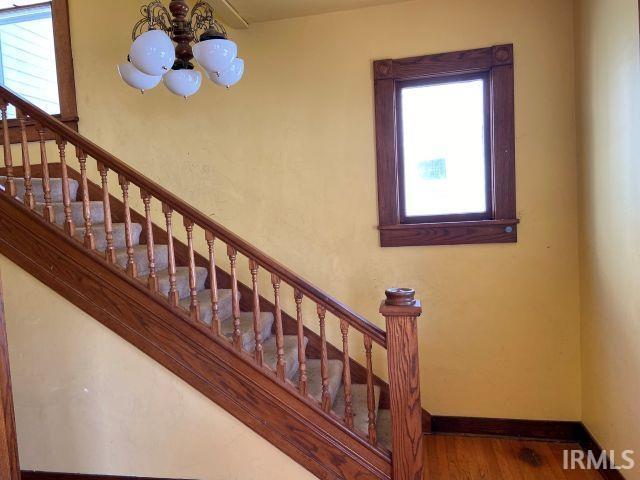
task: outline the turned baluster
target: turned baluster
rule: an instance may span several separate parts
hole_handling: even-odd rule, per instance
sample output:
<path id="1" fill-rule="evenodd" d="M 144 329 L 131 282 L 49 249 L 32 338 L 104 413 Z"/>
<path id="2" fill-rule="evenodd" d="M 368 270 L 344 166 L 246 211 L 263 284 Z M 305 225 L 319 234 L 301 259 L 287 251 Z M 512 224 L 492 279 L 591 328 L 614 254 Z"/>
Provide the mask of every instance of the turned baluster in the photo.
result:
<path id="1" fill-rule="evenodd" d="M 66 142 L 63 138 L 58 136 L 56 140 L 58 147 L 61 166 L 62 182 L 63 205 L 64 211 L 64 230 L 68 235 L 73 236 L 75 232 L 75 228 L 72 215 L 70 190 L 69 185 L 69 179 L 67 167 L 65 150 L 66 146 Z"/>
<path id="2" fill-rule="evenodd" d="M 373 378 L 372 355 L 372 340 L 370 336 L 366 335 L 364 337 L 364 343 L 366 360 L 367 382 L 367 396 L 368 418 L 368 434 L 369 442 L 375 447 L 377 443 L 376 420 L 376 415 L 375 394 Z"/>
<path id="3" fill-rule="evenodd" d="M 392 435 L 392 470 L 394 479 L 420 480 L 423 476 L 422 431 L 422 411 L 420 397 L 420 386 L 417 319 L 422 312 L 420 301 L 414 299 L 415 293 L 413 289 L 398 288 L 386 290 L 386 300 L 381 303 L 380 312 L 386 319 L 389 385 Z"/>
<path id="4" fill-rule="evenodd" d="M 79 161 L 81 177 L 83 212 L 85 230 L 84 237 L 84 244 L 86 248 L 93 250 L 95 249 L 95 239 L 92 228 L 91 207 L 89 196 L 86 163 L 87 155 L 80 147 L 76 147 L 76 154 Z"/>
<path id="5" fill-rule="evenodd" d="M 317 311 L 319 319 L 321 342 L 321 370 L 322 392 L 321 402 L 322 404 L 322 408 L 325 412 L 329 412 L 331 409 L 331 401 L 329 389 L 329 377 L 328 356 L 326 338 L 325 324 L 326 308 L 318 303 L 317 307 Z"/>
<path id="6" fill-rule="evenodd" d="M 146 224 L 145 223 L 146 233 L 147 252 L 149 271 L 147 283 L 148 283 L 148 288 L 154 292 L 158 292 L 158 282 L 155 261 L 155 247 L 153 231 L 153 225 L 151 215 L 151 195 L 147 192 L 141 189 L 141 198 L 144 204 Z"/>
<path id="7" fill-rule="evenodd" d="M 198 322 L 200 321 L 200 310 L 198 296 L 195 260 L 193 242 L 193 232 L 194 222 L 185 217 L 183 219 L 183 223 L 187 233 L 187 240 L 189 260 L 189 277 L 190 299 L 190 312 L 191 318 Z"/>
<path id="8" fill-rule="evenodd" d="M 262 326 L 261 322 L 260 299 L 258 289 L 258 274 L 259 264 L 254 260 L 249 258 L 249 266 L 252 279 L 253 299 L 253 320 L 255 343 L 255 361 L 259 366 L 263 366 Z"/>
<path id="9" fill-rule="evenodd" d="M 306 361 L 306 357 L 304 337 L 304 328 L 302 310 L 303 293 L 299 290 L 295 288 L 294 296 L 296 305 L 297 327 L 297 341 L 299 365 L 299 391 L 303 396 L 307 396 L 307 382 Z"/>
<path id="10" fill-rule="evenodd" d="M 214 335 L 219 336 L 221 333 L 221 324 L 218 312 L 218 290 L 215 257 L 215 247 L 214 249 L 215 236 L 209 231 L 205 231 L 205 237 L 208 245 L 209 257 L 209 268 L 210 288 L 212 308 L 211 328 Z"/>
<path id="11" fill-rule="evenodd" d="M 100 173 L 103 197 L 103 204 L 104 224 L 106 245 L 105 256 L 106 260 L 112 264 L 116 264 L 116 256 L 114 244 L 110 200 L 108 185 L 108 175 L 109 169 L 102 162 L 98 162 L 98 169 Z"/>
<path id="12" fill-rule="evenodd" d="M 341 319 L 340 323 L 340 327 L 342 335 L 343 351 L 343 384 L 345 405 L 344 416 L 344 420 L 348 428 L 353 429 L 352 395 L 351 390 L 352 385 L 351 382 L 350 361 L 348 340 L 349 324 L 346 320 Z"/>
<path id="13" fill-rule="evenodd" d="M 52 203 L 50 177 L 46 148 L 45 133 L 45 128 L 40 124 L 36 124 L 36 130 L 39 138 L 42 174 L 43 186 L 44 202 L 43 215 L 44 219 L 50 222 L 55 222 L 55 212 Z"/>
<path id="14" fill-rule="evenodd" d="M 20 110 L 16 110 L 21 136 L 21 146 L 23 167 L 23 171 L 25 191 L 23 203 L 30 209 L 33 209 L 35 205 L 31 173 L 31 169 L 26 126 L 26 117 Z"/>
<path id="15" fill-rule="evenodd" d="M 169 284 L 168 299 L 171 306 L 178 306 L 179 302 L 179 293 L 176 286 L 176 268 L 175 255 L 172 231 L 172 217 L 173 209 L 168 205 L 163 203 L 163 211 L 166 221 L 167 239 L 168 261 L 168 268 Z"/>
<path id="16" fill-rule="evenodd" d="M 240 327 L 240 312 L 236 265 L 237 253 L 236 249 L 235 249 L 229 245 L 227 247 L 227 252 L 230 262 L 231 283 L 232 297 L 233 336 L 233 345 L 239 350 L 243 348 L 242 333 Z"/>
<path id="17" fill-rule="evenodd" d="M 119 181 L 123 194 L 124 216 L 125 236 L 126 254 L 127 252 L 126 270 L 127 274 L 132 277 L 137 277 L 137 267 L 135 261 L 132 233 L 132 227 L 130 207 L 129 196 L 129 187 L 130 183 L 124 175 L 118 175 Z"/>
<path id="18" fill-rule="evenodd" d="M 3 101 L 0 105 L 0 109 L 2 118 L 4 162 L 6 169 L 6 180 L 5 185 L 6 191 L 11 197 L 15 197 L 16 193 L 16 189 L 13 168 L 10 135 L 7 116 L 7 103 Z"/>
<path id="19" fill-rule="evenodd" d="M 282 321 L 282 317 L 280 299 L 280 291 L 281 283 L 280 279 L 276 274 L 272 274 L 271 276 L 274 293 L 274 311 L 276 330 L 276 337 L 277 359 L 276 370 L 277 376 L 281 381 L 285 381 L 286 371 L 286 365 L 284 353 L 284 337 Z"/>

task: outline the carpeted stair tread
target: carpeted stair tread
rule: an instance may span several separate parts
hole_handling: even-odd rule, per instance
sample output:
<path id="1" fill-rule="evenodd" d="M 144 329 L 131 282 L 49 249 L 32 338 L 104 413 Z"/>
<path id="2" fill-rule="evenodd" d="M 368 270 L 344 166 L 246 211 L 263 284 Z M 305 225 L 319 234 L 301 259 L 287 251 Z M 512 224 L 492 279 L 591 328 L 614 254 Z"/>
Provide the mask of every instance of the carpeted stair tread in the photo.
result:
<path id="1" fill-rule="evenodd" d="M 285 376 L 298 385 L 298 380 L 297 375 L 299 364 L 297 340 L 297 336 L 289 335 L 283 336 L 284 358 L 286 363 Z M 272 336 L 263 343 L 263 351 L 264 363 L 275 371 L 277 362 L 277 354 L 276 337 Z M 305 336 L 304 341 L 305 350 L 308 340 Z M 252 347 L 248 352 L 253 352 L 254 348 Z"/>
<path id="2" fill-rule="evenodd" d="M 102 201 L 90 201 L 90 209 L 92 224 L 104 224 L 104 207 Z M 72 220 L 75 226 L 84 226 L 84 209 L 83 202 L 77 202 L 75 201 L 70 203 Z M 59 225 L 63 225 L 65 220 L 64 205 L 62 202 L 52 202 L 55 217 L 54 222 Z M 42 214 L 45 206 L 45 202 L 37 202 L 34 209 L 39 213 Z"/>
<path id="3" fill-rule="evenodd" d="M 360 433 L 367 434 L 368 430 L 368 409 L 367 384 L 352 384 L 351 390 L 352 400 L 352 407 L 354 426 Z M 336 400 L 333 406 L 333 410 L 339 417 L 343 418 L 345 409 L 344 388 L 342 387 L 338 393 Z M 376 413 L 378 409 L 380 392 L 380 386 L 374 386 L 375 403 Z"/>
<path id="4" fill-rule="evenodd" d="M 176 287 L 180 299 L 188 298 L 190 294 L 189 277 L 189 267 L 176 267 Z M 159 292 L 167 296 L 170 288 L 169 279 L 169 273 L 168 269 L 157 272 Z M 204 285 L 208 275 L 208 269 L 201 267 L 196 267 L 196 287 L 198 291 L 204 290 Z M 146 277 L 141 279 L 146 282 Z"/>
<path id="5" fill-rule="evenodd" d="M 134 253 L 134 259 L 137 269 L 137 273 L 140 277 L 149 275 L 149 265 L 147 247 L 146 243 L 141 245 L 136 245 L 133 247 Z M 168 269 L 168 255 L 167 246 L 163 245 L 154 245 L 154 260 L 156 272 L 162 271 Z M 116 262 L 120 267 L 125 268 L 128 261 L 127 247 L 116 250 Z"/>
<path id="6" fill-rule="evenodd" d="M 62 187 L 63 183 L 61 178 L 50 178 L 51 202 L 62 202 L 63 200 Z M 44 203 L 44 191 L 43 178 L 31 178 L 32 190 L 35 202 L 40 203 Z M 16 187 L 16 196 L 21 199 L 24 198 L 25 190 L 25 182 L 23 177 L 14 177 L 14 183 Z M 69 179 L 70 200 L 75 200 L 77 195 L 79 185 L 77 181 Z M 0 183 L 5 184 L 6 178 L 5 176 L 0 176 Z"/>
<path id="7" fill-rule="evenodd" d="M 211 289 L 206 289 L 198 292 L 198 301 L 200 309 L 200 317 L 202 321 L 208 325 L 211 325 L 212 315 Z M 231 290 L 227 289 L 218 290 L 218 315 L 222 322 L 231 316 L 232 312 L 232 301 Z M 190 303 L 190 298 L 186 298 L 181 301 L 181 306 L 186 309 L 189 309 Z"/>
<path id="8" fill-rule="evenodd" d="M 112 225 L 113 240 L 114 248 L 119 249 L 126 247 L 125 224 L 121 223 L 116 223 Z M 96 250 L 101 251 L 106 251 L 106 236 L 104 224 L 92 224 L 92 230 L 95 240 Z M 131 226 L 133 246 L 139 243 L 140 236 L 142 232 L 142 226 L 136 223 L 132 223 Z M 74 237 L 82 242 L 84 238 L 85 230 L 84 226 L 76 226 Z"/>
<path id="9" fill-rule="evenodd" d="M 391 418 L 390 410 L 386 409 L 379 409 L 377 416 L 377 439 L 380 445 L 385 446 L 388 450 L 392 450 L 392 441 Z"/>
<path id="10" fill-rule="evenodd" d="M 255 347 L 255 335 L 253 323 L 253 312 L 241 312 L 240 317 L 240 329 L 242 333 L 243 344 L 243 348 L 248 351 L 254 351 Z M 265 343 L 270 339 L 274 320 L 273 314 L 268 312 L 261 312 L 260 318 L 263 347 L 264 348 Z M 234 327 L 233 322 L 233 318 L 230 317 L 221 323 L 222 334 L 232 340 Z"/>
<path id="11" fill-rule="evenodd" d="M 310 396 L 320 402 L 322 399 L 322 383 L 321 360 L 315 359 L 307 359 L 308 392 Z M 330 404 L 333 405 L 342 383 L 343 362 L 339 360 L 331 359 L 328 362 L 329 391 L 331 400 Z"/>

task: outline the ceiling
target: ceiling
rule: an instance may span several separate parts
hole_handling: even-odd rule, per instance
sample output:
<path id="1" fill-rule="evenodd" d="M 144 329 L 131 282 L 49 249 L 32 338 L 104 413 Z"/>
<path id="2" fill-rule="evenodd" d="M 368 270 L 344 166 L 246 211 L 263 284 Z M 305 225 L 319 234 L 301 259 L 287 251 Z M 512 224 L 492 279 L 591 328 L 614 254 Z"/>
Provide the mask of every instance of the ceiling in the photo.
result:
<path id="1" fill-rule="evenodd" d="M 407 0 L 225 0 L 232 5 L 240 16 L 250 24 L 258 22 L 325 13 L 335 11 L 355 9 L 370 6 L 397 3 Z"/>

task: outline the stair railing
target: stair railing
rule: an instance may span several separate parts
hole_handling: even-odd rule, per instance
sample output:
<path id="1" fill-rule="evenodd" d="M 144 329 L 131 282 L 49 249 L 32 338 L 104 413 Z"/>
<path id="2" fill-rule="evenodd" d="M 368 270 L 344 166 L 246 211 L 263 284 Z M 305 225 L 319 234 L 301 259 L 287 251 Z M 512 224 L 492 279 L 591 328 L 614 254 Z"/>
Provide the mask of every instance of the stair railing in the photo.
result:
<path id="1" fill-rule="evenodd" d="M 322 391 L 316 407 L 383 454 L 390 454 L 378 441 L 376 430 L 376 406 L 373 343 L 387 351 L 390 406 L 392 422 L 393 479 L 417 480 L 422 478 L 422 424 L 416 320 L 421 313 L 420 304 L 409 289 L 390 289 L 379 311 L 386 317 L 387 331 L 381 329 L 255 247 L 61 122 L 8 89 L 0 86 L 0 106 L 5 172 L 4 192 L 12 197 L 17 196 L 16 167 L 13 161 L 11 143 L 19 142 L 21 156 L 22 204 L 49 222 L 56 222 L 51 193 L 50 161 L 47 157 L 46 140 L 54 137 L 57 144 L 64 210 L 63 231 L 112 265 L 123 267 L 130 278 L 140 280 L 135 260 L 131 213 L 132 188 L 137 186 L 144 208 L 145 221 L 143 228 L 147 241 L 148 273 L 145 280 L 149 290 L 158 294 L 159 284 L 155 263 L 153 208 L 160 207 L 164 218 L 167 243 L 169 289 L 165 299 L 172 309 L 187 309 L 193 324 L 215 338 L 223 339 L 218 311 L 218 289 L 216 272 L 220 267 L 220 243 L 224 243 L 232 300 L 233 333 L 230 341 L 240 356 L 269 371 L 263 357 L 259 271 L 269 273 L 272 293 L 277 359 L 274 375 L 280 382 L 308 400 L 308 384 L 305 353 L 305 301 L 313 303 L 321 342 L 320 356 Z M 368 415 L 366 432 L 359 432 L 353 424 L 350 335 L 355 331 L 361 335 L 365 355 Z M 326 330 L 327 313 L 337 320 L 342 339 L 344 410 L 340 419 L 331 410 L 329 383 L 329 352 Z M 240 319 L 239 254 L 246 257 L 252 295 L 254 350 L 249 354 L 244 350 Z M 205 240 L 208 251 L 211 304 L 210 327 L 201 316 L 198 294 L 194 241 Z M 299 368 L 296 385 L 287 380 L 283 320 L 283 302 L 294 304 Z M 176 259 L 173 239 L 179 228 L 175 216 L 181 216 L 188 249 L 189 305 L 181 304 L 176 284 Z M 101 181 L 104 222 L 104 242 L 97 246 L 89 196 L 87 162 L 94 159 Z M 110 200 L 113 186 L 108 172 L 117 175 L 119 191 L 124 207 L 126 258 L 118 259 L 115 252 Z M 72 147 L 78 162 L 80 174 L 80 195 L 83 206 L 83 224 L 75 225 L 72 216 L 68 161 Z M 41 179 L 44 196 L 42 205 L 36 205 L 33 192 L 32 160 L 30 156 L 29 139 L 35 137 L 39 146 Z M 283 287 L 291 291 L 293 300 L 283 298 Z M 15 119 L 9 119 L 11 109 L 15 109 Z"/>

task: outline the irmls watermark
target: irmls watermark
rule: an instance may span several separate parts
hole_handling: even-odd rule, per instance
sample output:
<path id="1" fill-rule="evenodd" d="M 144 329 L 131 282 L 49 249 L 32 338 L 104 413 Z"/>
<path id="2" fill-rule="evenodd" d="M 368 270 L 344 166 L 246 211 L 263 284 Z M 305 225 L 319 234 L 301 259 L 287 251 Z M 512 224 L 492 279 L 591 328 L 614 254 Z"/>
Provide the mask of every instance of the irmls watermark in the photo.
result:
<path id="1" fill-rule="evenodd" d="M 582 450 L 564 450 L 563 455 L 563 467 L 565 470 L 588 469 L 600 469 L 629 470 L 635 467 L 634 450 L 625 450 L 621 452 L 617 452 L 613 450 L 608 451 L 604 450 L 597 454 L 592 451 L 586 452 Z"/>

